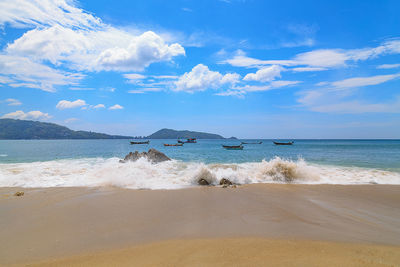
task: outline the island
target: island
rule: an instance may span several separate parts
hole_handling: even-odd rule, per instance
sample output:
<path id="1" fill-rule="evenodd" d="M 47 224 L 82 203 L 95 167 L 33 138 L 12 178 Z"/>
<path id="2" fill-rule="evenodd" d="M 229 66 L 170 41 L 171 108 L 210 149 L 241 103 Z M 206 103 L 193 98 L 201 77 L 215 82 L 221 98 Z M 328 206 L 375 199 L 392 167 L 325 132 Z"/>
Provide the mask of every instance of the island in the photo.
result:
<path id="1" fill-rule="evenodd" d="M 57 124 L 44 122 L 25 120 L 12 119 L 8 119 L 0 119 L 0 139 L 4 140 L 33 139 L 129 139 L 133 137 L 129 136 L 111 135 L 102 133 L 98 133 L 89 131 L 75 131 L 63 126 Z"/>
<path id="2" fill-rule="evenodd" d="M 227 139 L 220 135 L 216 134 L 183 130 L 184 131 L 179 131 L 171 129 L 162 129 L 148 136 L 133 136 L 111 135 L 88 131 L 76 131 L 54 123 L 27 120 L 11 119 L 5 118 L 0 120 L 0 140 L 40 139 L 177 139 L 181 138 L 184 139 L 188 138 L 207 139 Z M 228 139 L 236 139 L 234 136 Z"/>
<path id="3" fill-rule="evenodd" d="M 178 130 L 168 129 L 164 128 L 146 137 L 148 139 L 185 139 L 189 138 L 204 139 L 227 139 L 222 136 L 217 134 L 210 133 L 200 132 L 185 130 Z M 230 139 L 236 139 L 235 137 L 231 137 Z"/>

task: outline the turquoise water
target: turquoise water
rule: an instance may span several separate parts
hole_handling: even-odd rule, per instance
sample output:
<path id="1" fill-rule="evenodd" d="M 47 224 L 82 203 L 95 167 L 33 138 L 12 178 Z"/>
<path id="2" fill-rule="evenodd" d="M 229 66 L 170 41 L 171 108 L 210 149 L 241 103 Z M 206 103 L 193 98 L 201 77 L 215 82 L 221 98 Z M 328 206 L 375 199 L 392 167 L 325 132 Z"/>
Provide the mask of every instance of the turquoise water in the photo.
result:
<path id="1" fill-rule="evenodd" d="M 263 140 L 262 144 L 245 144 L 243 150 L 224 150 L 221 144 L 236 145 L 241 141 L 233 140 L 200 140 L 195 144 L 186 144 L 182 147 L 164 147 L 163 143 L 175 143 L 177 140 L 151 140 L 150 145 L 131 145 L 128 140 L 3 140 L 0 143 L 0 187 L 17 187 L 110 186 L 137 189 L 177 189 L 198 186 L 199 179 L 205 179 L 216 186 L 223 177 L 239 184 L 264 183 L 336 184 L 400 184 L 400 140 L 296 140 L 293 146 L 276 146 L 269 140 Z M 173 160 L 154 164 L 143 158 L 135 162 L 122 163 L 118 161 L 131 151 L 146 151 L 152 147 L 163 152 Z M 260 140 L 240 140 L 251 142 Z"/>
<path id="2" fill-rule="evenodd" d="M 260 145 L 245 145 L 244 150 L 240 151 L 225 150 L 220 145 L 225 144 L 237 145 L 240 141 L 233 140 L 200 140 L 195 144 L 186 144 L 182 147 L 164 147 L 163 143 L 173 143 L 177 140 L 151 140 L 150 145 L 130 145 L 128 140 L 0 140 L 0 163 L 17 163 L 41 161 L 48 161 L 60 159 L 99 158 L 123 157 L 131 151 L 143 151 L 154 148 L 163 152 L 170 157 L 178 160 L 211 163 L 233 163 L 258 162 L 264 159 L 269 160 L 277 156 L 286 159 L 296 160 L 300 158 L 311 163 L 353 167 L 376 168 L 385 170 L 400 171 L 400 140 L 295 140 L 295 144 L 291 146 L 275 146 L 271 140 L 260 140 L 264 142 Z M 240 140 L 250 142 L 259 140 Z"/>

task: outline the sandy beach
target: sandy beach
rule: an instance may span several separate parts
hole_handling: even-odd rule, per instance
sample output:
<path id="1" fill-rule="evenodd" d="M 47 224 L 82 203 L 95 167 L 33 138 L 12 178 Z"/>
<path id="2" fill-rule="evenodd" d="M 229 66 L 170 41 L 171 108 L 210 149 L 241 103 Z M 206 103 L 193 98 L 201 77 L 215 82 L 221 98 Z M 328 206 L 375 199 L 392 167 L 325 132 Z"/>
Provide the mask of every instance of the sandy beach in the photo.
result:
<path id="1" fill-rule="evenodd" d="M 182 266 L 227 265 L 250 266 L 270 264 L 276 266 L 335 266 L 343 264 L 347 266 L 398 266 L 400 262 L 400 186 L 390 185 L 301 185 L 260 184 L 242 186 L 234 188 L 207 187 L 176 190 L 130 190 L 111 187 L 91 188 L 42 188 L 38 189 L 0 188 L 0 265 L 93 265 Z M 14 196 L 15 191 L 24 191 L 25 195 L 21 197 Z"/>

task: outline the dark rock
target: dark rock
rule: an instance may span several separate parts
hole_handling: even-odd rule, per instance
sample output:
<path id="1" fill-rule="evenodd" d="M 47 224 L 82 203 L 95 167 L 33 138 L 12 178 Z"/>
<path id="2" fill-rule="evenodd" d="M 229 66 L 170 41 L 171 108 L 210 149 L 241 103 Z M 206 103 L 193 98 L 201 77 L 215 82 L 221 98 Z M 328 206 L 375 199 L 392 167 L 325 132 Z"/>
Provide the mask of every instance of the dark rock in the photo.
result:
<path id="1" fill-rule="evenodd" d="M 223 178 L 222 178 L 219 183 L 221 185 L 225 185 L 230 186 L 228 185 L 233 185 L 233 184 L 229 179 Z"/>
<path id="2" fill-rule="evenodd" d="M 24 192 L 23 191 L 19 191 L 15 193 L 14 196 L 23 196 L 24 194 Z"/>
<path id="3" fill-rule="evenodd" d="M 124 163 L 128 161 L 136 161 L 140 158 L 144 157 L 148 159 L 149 161 L 153 163 L 157 163 L 165 161 L 172 160 L 163 153 L 157 150 L 152 148 L 147 152 L 143 152 L 139 153 L 138 151 L 132 152 L 131 152 L 125 156 L 124 160 L 120 160 L 119 162 L 122 163 Z"/>
<path id="4" fill-rule="evenodd" d="M 210 183 L 205 179 L 202 178 L 198 180 L 198 184 L 201 185 L 210 185 Z"/>

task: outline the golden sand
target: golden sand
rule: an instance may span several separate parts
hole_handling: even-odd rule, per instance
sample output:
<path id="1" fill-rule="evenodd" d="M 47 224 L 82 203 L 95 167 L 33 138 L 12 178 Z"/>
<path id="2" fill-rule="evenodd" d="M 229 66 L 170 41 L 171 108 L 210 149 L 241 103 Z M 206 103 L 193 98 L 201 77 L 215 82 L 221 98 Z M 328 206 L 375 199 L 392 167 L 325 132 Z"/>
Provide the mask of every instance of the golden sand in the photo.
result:
<path id="1" fill-rule="evenodd" d="M 171 266 L 182 265 L 232 265 L 265 265 L 261 263 L 272 261 L 271 265 L 304 266 L 326 266 L 325 261 L 333 266 L 338 262 L 364 266 L 368 264 L 375 266 L 380 262 L 386 266 L 399 266 L 400 226 L 400 186 L 384 185 L 356 185 L 348 186 L 326 185 L 264 185 L 241 186 L 236 188 L 205 187 L 180 190 L 129 190 L 114 188 L 56 188 L 40 189 L 0 188 L 0 265 L 24 264 L 60 259 L 57 264 L 85 262 L 89 265 L 107 264 L 114 261 L 118 264 L 157 265 L 161 262 L 169 262 Z M 13 196 L 16 191 L 24 191 L 24 196 Z"/>
<path id="2" fill-rule="evenodd" d="M 77 256 L 65 259 L 51 260 L 31 265 L 32 266 L 303 266 L 307 267 L 318 266 L 398 266 L 400 262 L 400 247 L 390 246 L 380 246 L 327 242 L 278 240 L 247 238 L 233 239 L 189 240 L 177 240 L 160 242 L 119 250 Z"/>

